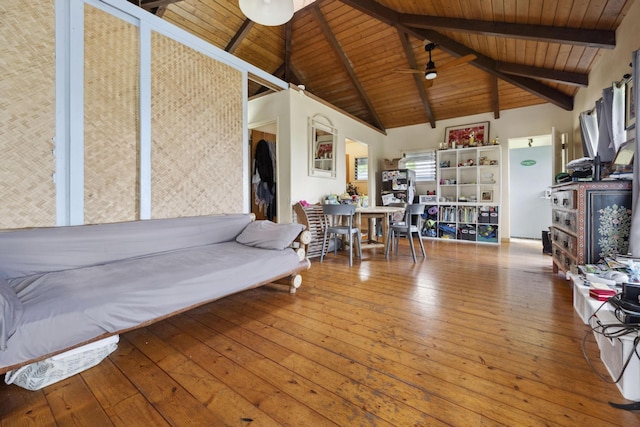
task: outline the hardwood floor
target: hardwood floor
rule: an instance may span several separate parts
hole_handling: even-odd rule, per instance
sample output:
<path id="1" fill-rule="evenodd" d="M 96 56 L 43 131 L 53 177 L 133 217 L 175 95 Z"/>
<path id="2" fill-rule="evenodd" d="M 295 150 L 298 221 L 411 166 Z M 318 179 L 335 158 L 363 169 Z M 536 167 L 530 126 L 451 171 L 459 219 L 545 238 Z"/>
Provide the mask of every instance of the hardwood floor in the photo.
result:
<path id="1" fill-rule="evenodd" d="M 383 249 L 368 249 L 348 268 L 348 254 L 328 255 L 322 265 L 315 258 L 297 294 L 291 296 L 284 287 L 273 285 L 237 294 L 151 326 L 122 335 L 118 349 L 100 365 L 35 393 L 4 384 L 0 385 L 0 416 L 3 426 L 29 425 L 124 426 L 297 426 L 640 426 L 640 414 L 611 408 L 607 401 L 625 402 L 615 385 L 602 381 L 588 366 L 582 354 L 582 341 L 587 329 L 573 310 L 570 282 L 551 272 L 551 257 L 542 254 L 542 243 L 521 241 L 494 246 L 425 241 L 428 259 L 413 263 L 405 240 L 397 253 L 386 262 Z M 598 370 L 605 373 L 591 338 L 588 348 Z"/>

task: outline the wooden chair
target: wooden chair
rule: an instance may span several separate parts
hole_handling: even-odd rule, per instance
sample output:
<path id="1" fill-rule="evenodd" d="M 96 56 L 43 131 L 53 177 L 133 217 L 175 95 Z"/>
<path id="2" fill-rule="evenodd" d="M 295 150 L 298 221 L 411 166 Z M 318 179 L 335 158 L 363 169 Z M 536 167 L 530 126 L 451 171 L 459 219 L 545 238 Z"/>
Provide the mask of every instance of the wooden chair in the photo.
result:
<path id="1" fill-rule="evenodd" d="M 394 239 L 404 236 L 408 237 L 414 263 L 417 261 L 413 239 L 413 233 L 417 233 L 423 257 L 426 258 L 426 251 L 425 251 L 421 236 L 421 229 L 422 217 L 426 204 L 411 204 L 406 207 L 403 222 L 391 224 L 389 228 L 389 232 L 385 248 L 385 256 L 388 260 L 389 250 L 395 243 L 396 253 L 399 245 Z"/>
<path id="2" fill-rule="evenodd" d="M 361 241 L 361 230 L 353 225 L 356 206 L 347 204 L 333 205 L 327 204 L 322 206 L 327 225 L 324 232 L 323 243 L 323 247 L 327 247 L 327 239 L 333 235 L 337 238 L 340 235 L 348 236 L 349 252 L 349 266 L 353 265 L 353 247 L 355 242 L 358 247 L 358 255 L 362 260 Z M 337 255 L 337 244 L 334 244 L 334 255 Z M 320 262 L 323 262 L 324 251 L 321 256 Z"/>
<path id="3" fill-rule="evenodd" d="M 326 222 L 322 207 L 321 205 L 316 205 L 302 206 L 299 202 L 294 205 L 293 209 L 295 214 L 296 221 L 307 226 L 307 228 L 311 234 L 311 241 L 307 247 L 307 258 L 312 258 L 319 257 L 328 250 L 328 246 L 323 241 Z"/>

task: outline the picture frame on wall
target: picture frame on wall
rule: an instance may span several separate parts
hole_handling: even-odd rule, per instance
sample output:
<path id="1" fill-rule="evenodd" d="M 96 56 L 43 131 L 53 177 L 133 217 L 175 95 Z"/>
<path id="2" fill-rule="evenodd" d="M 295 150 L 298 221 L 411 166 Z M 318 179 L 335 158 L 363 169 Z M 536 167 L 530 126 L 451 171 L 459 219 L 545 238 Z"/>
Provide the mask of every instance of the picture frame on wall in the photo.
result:
<path id="1" fill-rule="evenodd" d="M 629 80 L 625 85 L 625 129 L 628 130 L 634 128 L 636 119 L 635 109 L 634 89 L 633 84 L 633 80 Z"/>
<path id="2" fill-rule="evenodd" d="M 449 127 L 445 128 L 445 142 L 448 148 L 458 148 L 489 145 L 489 122 L 480 122 L 469 124 Z"/>

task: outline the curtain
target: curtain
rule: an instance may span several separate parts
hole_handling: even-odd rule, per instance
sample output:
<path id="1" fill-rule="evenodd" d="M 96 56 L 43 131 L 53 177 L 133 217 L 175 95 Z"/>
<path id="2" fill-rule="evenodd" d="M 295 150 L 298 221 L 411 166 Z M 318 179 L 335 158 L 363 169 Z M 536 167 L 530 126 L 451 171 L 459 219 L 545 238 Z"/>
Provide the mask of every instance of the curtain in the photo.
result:
<path id="1" fill-rule="evenodd" d="M 614 148 L 614 135 L 612 119 L 613 101 L 613 87 L 608 87 L 603 90 L 603 98 L 596 103 L 596 107 L 598 116 L 598 141 L 596 154 L 599 155 L 602 162 L 611 162 L 615 156 L 616 152 Z M 624 131 L 624 122 L 620 122 Z"/>
<path id="2" fill-rule="evenodd" d="M 635 257 L 640 257 L 640 158 L 640 142 L 637 133 L 638 123 L 631 132 L 631 137 L 635 139 L 635 153 L 633 165 L 632 198 L 632 214 L 631 227 L 629 239 L 629 253 Z M 636 50 L 632 55 L 632 61 L 634 96 L 634 104 L 637 110 L 640 100 L 640 74 L 637 67 L 640 66 L 640 50 Z"/>
<path id="3" fill-rule="evenodd" d="M 613 148 L 615 154 L 622 144 L 627 141 L 625 126 L 625 86 L 614 84 L 613 87 L 612 115 L 613 131 Z"/>
<path id="4" fill-rule="evenodd" d="M 590 112 L 586 112 L 580 113 L 579 119 L 581 136 L 583 149 L 583 156 L 586 157 L 593 158 L 596 153 L 596 147 L 598 139 L 598 129 L 596 108 Z"/>
<path id="5" fill-rule="evenodd" d="M 613 86 L 604 89 L 602 99 L 597 102 L 596 106 L 598 117 L 598 139 L 597 152 L 602 162 L 611 162 L 615 156 L 618 147 L 625 141 L 624 116 L 624 103 L 620 107 L 620 98 L 624 99 L 623 94 L 624 89 L 620 90 L 615 83 Z M 618 118 L 617 122 L 613 118 Z"/>
<path id="6" fill-rule="evenodd" d="M 602 162 L 610 162 L 616 153 L 611 153 L 609 148 L 612 146 L 612 136 L 611 115 L 613 95 L 612 88 L 609 87 L 604 89 L 602 98 L 596 102 L 596 106 L 598 123 L 598 135 L 596 155 L 599 155 Z"/>

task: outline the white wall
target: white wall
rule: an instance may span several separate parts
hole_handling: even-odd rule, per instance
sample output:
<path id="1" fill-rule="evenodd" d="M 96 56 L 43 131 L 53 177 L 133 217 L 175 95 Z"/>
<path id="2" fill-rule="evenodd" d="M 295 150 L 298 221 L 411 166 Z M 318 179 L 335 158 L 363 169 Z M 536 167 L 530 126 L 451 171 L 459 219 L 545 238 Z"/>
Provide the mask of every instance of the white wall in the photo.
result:
<path id="1" fill-rule="evenodd" d="M 277 139 L 278 159 L 278 217 L 280 222 L 290 222 L 292 218 L 292 205 L 301 200 L 305 200 L 310 203 L 318 203 L 328 195 L 345 193 L 346 187 L 346 139 L 356 140 L 368 144 L 369 158 L 372 163 L 370 173 L 377 174 L 377 164 L 386 138 L 384 134 L 321 102 L 305 92 L 293 88 L 288 90 L 271 94 L 249 101 L 249 127 L 253 123 L 277 121 L 278 125 Z M 330 119 L 337 132 L 336 165 L 336 178 L 327 178 L 309 176 L 308 160 L 309 148 L 308 119 L 317 114 L 321 114 Z M 375 182 L 370 181 L 370 190 L 373 195 L 376 191 Z"/>

